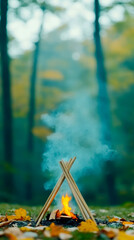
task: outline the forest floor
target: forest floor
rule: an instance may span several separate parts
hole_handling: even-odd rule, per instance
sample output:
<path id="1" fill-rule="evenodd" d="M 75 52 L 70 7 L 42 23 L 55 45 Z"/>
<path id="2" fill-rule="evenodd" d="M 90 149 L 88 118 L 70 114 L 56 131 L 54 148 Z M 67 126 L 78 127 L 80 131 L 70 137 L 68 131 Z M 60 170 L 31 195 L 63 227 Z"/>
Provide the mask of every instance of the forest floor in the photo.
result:
<path id="1" fill-rule="evenodd" d="M 90 239 L 97 240 L 106 240 L 110 239 L 123 240 L 134 240 L 134 204 L 124 204 L 123 206 L 109 207 L 90 207 L 95 219 L 101 222 L 100 223 L 97 228 L 92 222 L 88 221 L 82 224 L 78 228 L 74 227 L 71 229 L 61 227 L 54 224 L 49 227 L 32 227 L 26 226 L 29 219 L 28 218 L 35 220 L 41 209 L 41 207 L 30 206 L 25 206 L 6 204 L 0 204 L 0 238 L 3 239 L 15 240 L 20 239 L 24 240 L 45 239 L 71 239 L 86 240 Z M 22 226 L 16 223 L 20 223 L 21 221 L 27 223 Z M 13 220 L 12 217 L 16 214 L 17 219 Z M 22 209 L 18 211 L 19 212 L 14 213 L 16 209 Z M 6 222 L 9 221 L 9 224 Z"/>

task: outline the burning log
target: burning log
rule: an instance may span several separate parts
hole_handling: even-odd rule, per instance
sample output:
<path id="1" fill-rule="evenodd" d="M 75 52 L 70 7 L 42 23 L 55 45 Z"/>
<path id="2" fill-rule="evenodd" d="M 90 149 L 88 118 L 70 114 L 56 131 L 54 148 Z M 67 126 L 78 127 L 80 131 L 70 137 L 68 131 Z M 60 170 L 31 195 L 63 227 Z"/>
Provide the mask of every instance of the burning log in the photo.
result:
<path id="1" fill-rule="evenodd" d="M 65 179 L 65 177 L 67 181 L 73 194 L 76 201 L 78 205 L 84 219 L 85 220 L 86 220 L 90 218 L 96 223 L 87 205 L 78 188 L 72 176 L 69 171 L 76 158 L 72 158 L 74 159 L 69 159 L 71 160 L 67 163 L 64 163 L 64 161 L 60 161 L 60 164 L 63 171 L 63 173 L 53 190 L 50 195 L 36 220 L 36 226 L 38 226 L 49 207 L 54 199 L 62 184 Z M 68 218 L 68 216 L 72 218 L 73 219 L 77 219 L 76 215 L 70 212 L 71 208 L 68 206 L 68 202 L 70 201 L 70 197 L 69 199 L 66 196 L 67 205 L 67 209 L 65 204 L 64 207 L 62 211 L 60 212 L 60 216 L 58 211 L 57 210 L 51 213 L 51 219 L 54 218 L 56 219 L 57 215 L 59 215 L 60 218 Z M 62 214 L 63 213 L 65 214 Z"/>
<path id="2" fill-rule="evenodd" d="M 52 220 L 57 218 L 60 214 L 59 210 L 57 209 L 55 210 L 53 210 L 50 215 L 49 218 L 49 220 Z"/>

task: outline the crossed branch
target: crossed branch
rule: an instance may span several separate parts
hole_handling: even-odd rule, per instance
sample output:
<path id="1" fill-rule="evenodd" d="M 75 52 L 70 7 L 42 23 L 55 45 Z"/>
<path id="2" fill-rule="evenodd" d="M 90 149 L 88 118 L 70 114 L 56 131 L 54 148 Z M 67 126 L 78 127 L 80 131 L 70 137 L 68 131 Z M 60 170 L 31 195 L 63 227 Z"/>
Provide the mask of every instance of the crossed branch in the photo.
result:
<path id="1" fill-rule="evenodd" d="M 78 205 L 82 215 L 85 221 L 86 220 L 90 218 L 96 223 L 88 207 L 88 206 L 85 201 L 76 184 L 72 176 L 69 171 L 71 168 L 76 158 L 75 156 L 74 158 L 69 160 L 69 162 L 65 163 L 63 160 L 59 162 L 63 172 L 61 176 L 55 186 L 48 198 L 46 202 L 38 216 L 36 220 L 36 226 L 38 226 L 46 213 L 51 204 L 52 203 L 60 188 L 65 179 L 65 177 L 67 181 L 77 204 Z"/>

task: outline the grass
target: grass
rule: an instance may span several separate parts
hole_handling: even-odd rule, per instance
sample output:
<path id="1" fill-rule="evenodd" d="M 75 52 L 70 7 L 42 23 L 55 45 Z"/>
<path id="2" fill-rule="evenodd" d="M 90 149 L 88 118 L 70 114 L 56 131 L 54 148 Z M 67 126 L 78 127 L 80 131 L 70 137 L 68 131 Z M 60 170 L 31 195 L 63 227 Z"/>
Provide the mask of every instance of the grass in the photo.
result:
<path id="1" fill-rule="evenodd" d="M 90 209 L 96 214 L 95 218 L 104 219 L 108 217 L 113 218 L 111 217 L 116 216 L 127 219 L 132 219 L 132 217 L 127 215 L 131 214 L 130 213 L 134 212 L 134 205 L 132 204 L 128 205 L 119 206 L 111 207 L 102 207 L 90 206 Z M 14 210 L 21 207 L 27 210 L 28 214 L 29 215 L 35 220 L 40 211 L 42 207 L 43 206 L 22 206 L 15 204 L 11 204 L 1 203 L 0 206 L 0 215 L 4 215 L 6 214 L 10 215 L 14 213 Z M 104 211 L 105 209 L 106 211 L 106 212 Z"/>
<path id="2" fill-rule="evenodd" d="M 93 206 L 89 208 L 96 214 L 95 218 L 102 219 L 102 220 L 107 218 L 108 216 L 111 218 L 114 216 L 118 216 L 122 218 L 124 218 L 128 220 L 131 219 L 132 221 L 132 217 L 127 215 L 131 214 L 130 213 L 134 212 L 134 205 L 132 204 L 127 204 L 127 205 L 112 207 L 95 207 Z M 4 204 L 0 204 L 0 215 L 4 215 L 7 214 L 9 215 L 14 214 L 14 210 L 20 208 L 20 207 L 25 209 L 27 210 L 27 214 L 29 215 L 35 220 L 40 211 L 42 207 L 43 206 L 25 206 L 14 204 L 8 204 L 2 203 Z M 70 234 L 72 234 L 72 238 L 70 239 L 79 240 L 110 240 L 107 236 L 102 233 L 100 235 L 92 233 L 85 233 L 77 231 L 74 232 Z M 42 234 L 44 233 L 40 233 L 38 236 L 40 240 L 46 240 L 49 238 L 47 238 Z M 8 240 L 7 237 L 2 237 L 1 240 Z M 55 240 L 59 238 L 52 238 L 51 236 L 50 240 Z"/>

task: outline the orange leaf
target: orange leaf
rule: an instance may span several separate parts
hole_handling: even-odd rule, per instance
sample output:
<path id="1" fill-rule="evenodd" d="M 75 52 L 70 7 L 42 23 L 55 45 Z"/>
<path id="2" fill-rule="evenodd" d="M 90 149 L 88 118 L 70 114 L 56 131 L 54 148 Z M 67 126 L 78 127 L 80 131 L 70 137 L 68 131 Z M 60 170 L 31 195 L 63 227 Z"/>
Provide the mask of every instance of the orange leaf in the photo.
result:
<path id="1" fill-rule="evenodd" d="M 65 230 L 62 226 L 58 226 L 53 223 L 49 226 L 51 227 L 49 227 L 45 230 L 49 230 L 52 237 L 58 237 L 60 233 L 64 233 L 69 234 L 69 231 Z"/>
<path id="2" fill-rule="evenodd" d="M 114 222 L 119 221 L 119 218 L 114 217 L 111 219 L 109 219 L 109 222 Z"/>
<path id="3" fill-rule="evenodd" d="M 6 234 L 7 237 L 11 240 L 17 240 L 17 237 L 14 235 L 10 233 L 11 234 Z"/>

